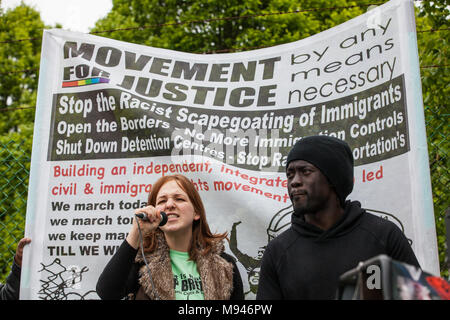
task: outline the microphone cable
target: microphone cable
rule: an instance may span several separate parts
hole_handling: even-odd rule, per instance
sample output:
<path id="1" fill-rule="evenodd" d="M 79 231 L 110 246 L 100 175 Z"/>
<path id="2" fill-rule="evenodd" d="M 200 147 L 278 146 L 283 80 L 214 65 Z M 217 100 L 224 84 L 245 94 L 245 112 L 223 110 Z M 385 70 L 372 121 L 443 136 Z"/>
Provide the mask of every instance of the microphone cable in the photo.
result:
<path id="1" fill-rule="evenodd" d="M 143 259 L 147 269 L 148 276 L 149 276 L 152 288 L 152 291 L 156 298 L 156 300 L 161 300 L 161 299 L 155 288 L 150 268 L 145 257 L 143 243 L 143 239 L 142 232 L 140 226 L 139 221 L 137 221 L 138 230 L 139 232 L 140 242 L 140 246 Z M 140 218 L 143 220 L 145 220 L 145 218 Z"/>

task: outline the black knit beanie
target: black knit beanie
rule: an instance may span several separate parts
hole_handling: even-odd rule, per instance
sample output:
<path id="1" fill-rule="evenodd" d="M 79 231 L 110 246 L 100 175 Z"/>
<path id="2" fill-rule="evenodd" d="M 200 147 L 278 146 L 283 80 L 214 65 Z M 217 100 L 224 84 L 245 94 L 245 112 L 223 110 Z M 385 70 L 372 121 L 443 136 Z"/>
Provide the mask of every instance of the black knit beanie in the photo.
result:
<path id="1" fill-rule="evenodd" d="M 325 136 L 310 136 L 297 141 L 289 153 L 287 159 L 286 169 L 291 161 L 298 160 L 303 160 L 312 164 L 320 170 L 327 178 L 330 183 L 334 187 L 342 206 L 344 206 L 346 197 L 350 194 L 353 189 L 354 180 L 354 175 L 353 171 L 354 163 L 353 156 L 350 148 L 345 141 L 333 137 Z"/>

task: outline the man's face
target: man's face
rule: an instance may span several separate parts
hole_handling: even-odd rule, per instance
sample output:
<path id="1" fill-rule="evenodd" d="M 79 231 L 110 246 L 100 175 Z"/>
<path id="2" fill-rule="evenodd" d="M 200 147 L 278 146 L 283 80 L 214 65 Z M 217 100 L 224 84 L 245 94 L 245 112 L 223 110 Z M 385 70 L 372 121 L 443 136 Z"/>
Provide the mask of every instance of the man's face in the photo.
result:
<path id="1" fill-rule="evenodd" d="M 326 178 L 319 169 L 307 161 L 301 160 L 294 160 L 289 163 L 287 170 L 288 192 L 293 205 L 294 211 L 298 214 L 314 214 L 322 209 L 326 207 L 332 196 L 336 196 L 334 190 Z"/>

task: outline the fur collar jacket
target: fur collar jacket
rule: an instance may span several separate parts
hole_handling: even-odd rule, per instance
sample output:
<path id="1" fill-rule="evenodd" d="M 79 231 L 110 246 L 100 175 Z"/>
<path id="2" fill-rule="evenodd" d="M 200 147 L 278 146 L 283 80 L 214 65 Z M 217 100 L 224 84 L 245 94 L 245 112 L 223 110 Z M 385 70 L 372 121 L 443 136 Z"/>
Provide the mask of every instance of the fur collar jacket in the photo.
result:
<path id="1" fill-rule="evenodd" d="M 199 254 L 196 262 L 198 271 L 201 278 L 204 295 L 205 300 L 229 300 L 233 289 L 233 264 L 224 258 L 224 248 L 223 241 L 219 241 L 214 244 L 212 249 L 205 255 Z M 166 241 L 163 233 L 158 231 L 157 236 L 157 246 L 154 252 L 144 254 L 152 275 L 159 275 L 153 277 L 153 283 L 156 291 L 160 299 L 165 300 L 171 300 L 175 299 L 174 281 L 171 265 L 169 248 Z M 147 271 L 147 267 L 144 263 L 141 251 L 139 251 L 134 261 L 143 264 L 139 271 L 139 281 L 140 287 L 136 295 L 135 299 L 151 299 L 153 300 L 157 298 L 152 289 L 152 282 Z"/>

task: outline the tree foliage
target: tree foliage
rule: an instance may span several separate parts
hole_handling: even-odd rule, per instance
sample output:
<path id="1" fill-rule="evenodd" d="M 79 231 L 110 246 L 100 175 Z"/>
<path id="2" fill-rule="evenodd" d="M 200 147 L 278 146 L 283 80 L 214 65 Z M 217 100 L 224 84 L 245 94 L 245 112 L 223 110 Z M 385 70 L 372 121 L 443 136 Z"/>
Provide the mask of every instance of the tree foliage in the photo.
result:
<path id="1" fill-rule="evenodd" d="M 363 13 L 366 8 L 357 6 L 357 2 L 344 0 L 333 1 L 325 0 L 306 0 L 301 2 L 288 0 L 222 0 L 190 1 L 168 0 L 143 0 L 137 1 L 113 0 L 113 9 L 105 18 L 98 21 L 93 31 L 121 29 L 117 31 L 99 34 L 116 39 L 157 47 L 187 52 L 217 52 L 223 50 L 269 46 L 295 41 L 315 34 Z M 330 7 L 340 7 L 340 9 L 329 10 Z M 346 9 L 341 7 L 355 7 Z"/>
<path id="2" fill-rule="evenodd" d="M 35 10 L 25 5 L 21 5 L 0 15 L 0 73 L 1 77 L 0 86 L 0 133 L 5 133 L 12 130 L 17 130 L 19 124 L 28 123 L 32 123 L 34 119 L 34 107 L 36 102 L 39 66 L 41 47 L 42 32 L 45 26 L 40 18 L 40 14 Z M 31 39 L 33 40 L 13 41 L 17 39 Z M 4 111 L 4 109 L 15 110 L 13 111 Z"/>
<path id="3" fill-rule="evenodd" d="M 42 31 L 45 26 L 36 10 L 24 5 L 20 5 L 14 9 L 4 12 L 0 12 L 0 157 L 0 237 L 0 282 L 8 275 L 17 243 L 23 236 L 24 232 L 27 194 L 34 121 L 34 109 L 36 102 Z M 33 40 L 14 41 L 18 39 L 31 39 Z"/>
<path id="4" fill-rule="evenodd" d="M 449 84 L 450 80 L 449 55 L 450 33 L 448 33 L 450 13 L 448 0 L 432 1 L 424 1 L 420 3 L 420 9 L 416 23 L 418 30 L 435 30 L 431 32 L 418 32 L 418 42 L 420 65 L 424 67 L 421 71 L 422 88 L 429 154 L 430 168 L 433 191 L 434 212 L 435 216 L 441 273 L 445 277 L 449 276 L 450 265 L 446 258 L 445 212 L 449 207 L 450 161 L 450 128 L 448 120 L 450 110 L 448 101 L 450 94 Z"/>

